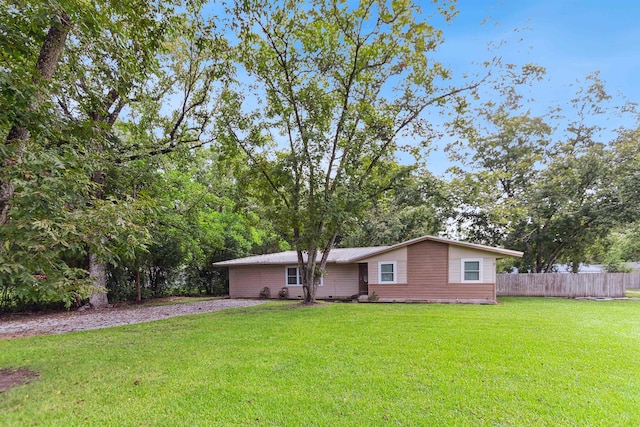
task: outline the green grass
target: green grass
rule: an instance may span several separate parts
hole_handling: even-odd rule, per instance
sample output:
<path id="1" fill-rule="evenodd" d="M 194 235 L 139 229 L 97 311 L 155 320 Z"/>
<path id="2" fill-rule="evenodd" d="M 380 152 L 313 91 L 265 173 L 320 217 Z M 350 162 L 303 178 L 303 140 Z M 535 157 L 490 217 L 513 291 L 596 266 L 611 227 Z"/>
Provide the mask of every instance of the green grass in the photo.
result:
<path id="1" fill-rule="evenodd" d="M 42 373 L 38 380 L 0 394 L 0 425 L 116 425 L 212 425 L 335 426 L 376 425 L 535 426 L 640 425 L 640 301 L 587 301 L 505 298 L 496 306 L 396 304 L 330 304 L 306 308 L 279 303 L 250 308 L 197 315 L 111 329 L 0 341 L 0 368 L 24 366 Z"/>
<path id="2" fill-rule="evenodd" d="M 626 296 L 630 298 L 640 298 L 640 289 L 636 288 L 631 288 L 633 289 L 627 289 L 626 292 Z"/>

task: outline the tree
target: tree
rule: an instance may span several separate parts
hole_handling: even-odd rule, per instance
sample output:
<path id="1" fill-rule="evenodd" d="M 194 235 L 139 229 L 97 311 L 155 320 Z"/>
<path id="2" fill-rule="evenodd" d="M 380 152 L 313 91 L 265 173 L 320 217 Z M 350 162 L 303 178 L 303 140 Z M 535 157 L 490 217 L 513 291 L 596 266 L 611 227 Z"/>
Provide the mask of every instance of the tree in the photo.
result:
<path id="1" fill-rule="evenodd" d="M 57 68 L 58 62 L 71 27 L 71 17 L 64 9 L 53 10 L 50 26 L 40 48 L 34 71 L 26 67 L 29 72 L 25 73 L 32 81 L 25 81 L 10 74 L 5 76 L 4 83 L 13 92 L 16 88 L 12 86 L 18 81 L 29 90 L 26 94 L 16 93 L 10 94 L 10 99 L 18 105 L 12 105 L 14 112 L 3 121 L 8 131 L 5 142 L 5 147 L 2 153 L 2 164 L 5 171 L 9 169 L 20 161 L 29 139 L 30 133 L 27 127 L 28 117 L 42 107 L 44 96 L 40 91 L 46 91 L 46 84 L 51 81 Z M 10 174 L 5 173 L 0 185 L 0 226 L 7 224 L 11 201 L 15 190 Z M 29 55 L 28 48 L 23 50 L 14 46 L 21 41 L 6 26 L 3 32 L 9 36 L 4 44 L 20 63 L 24 66 L 24 57 Z M 8 4 L 0 16 L 14 18 L 15 10 Z M 9 24 L 18 20 L 10 19 Z"/>
<path id="2" fill-rule="evenodd" d="M 481 108 L 471 127 L 465 129 L 466 147 L 472 150 L 468 156 L 457 157 L 473 170 L 468 173 L 458 169 L 454 186 L 458 188 L 458 224 L 477 240 L 492 244 L 502 244 L 522 250 L 525 254 L 519 266 L 525 271 L 540 272 L 553 272 L 556 262 L 570 263 L 576 273 L 581 262 L 586 262 L 593 242 L 604 237 L 618 224 L 629 216 L 629 194 L 621 190 L 616 172 L 622 165 L 616 166 L 613 145 L 602 141 L 603 129 L 597 119 L 604 114 L 614 114 L 616 109 L 604 110 L 609 98 L 599 78 L 595 75 L 590 77 L 590 85 L 573 99 L 571 110 L 564 113 L 573 115 L 574 119 L 562 119 L 557 113 L 535 117 L 522 108 L 519 97 L 512 88 L 501 104 L 488 104 Z"/>
<path id="3" fill-rule="evenodd" d="M 220 271 L 212 266 L 213 262 L 244 256 L 273 247 L 280 251 L 280 240 L 259 216 L 259 209 L 236 183 L 238 178 L 232 173 L 233 169 L 243 169 L 238 165 L 231 167 L 235 160 L 230 158 L 221 159 L 217 148 L 199 150 L 187 156 L 182 153 L 165 156 L 159 167 L 146 168 L 143 161 L 137 170 L 132 168 L 118 170 L 119 175 L 110 177 L 109 182 L 116 183 L 118 188 L 130 188 L 136 183 L 137 198 L 153 201 L 144 217 L 152 238 L 144 251 L 137 251 L 132 258 L 121 257 L 118 263 L 109 266 L 110 275 L 108 284 L 111 297 L 115 300 L 165 296 L 169 294 L 224 294 L 226 283 Z M 133 285 L 140 285 L 139 292 Z"/>
<path id="4" fill-rule="evenodd" d="M 0 10 L 4 38 L 1 105 L 3 109 L 0 134 L 8 139 L 1 152 L 3 165 L 0 187 L 0 206 L 5 223 L 1 224 L 0 279 L 9 288 L 34 297 L 54 289 L 64 282 L 77 284 L 67 302 L 84 298 L 89 287 L 85 272 L 91 271 L 94 292 L 91 298 L 96 306 L 105 304 L 105 264 L 145 245 L 145 227 L 140 210 L 146 207 L 131 197 L 129 192 L 116 190 L 107 180 L 114 168 L 126 168 L 138 159 L 157 156 L 181 149 L 195 149 L 212 140 L 206 136 L 213 111 L 214 85 L 229 67 L 222 65 L 226 44 L 212 31 L 213 25 L 200 16 L 201 2 L 155 2 L 144 0 L 123 3 L 104 0 L 89 3 L 66 1 L 58 2 L 31 2 L 25 9 L 22 4 L 3 3 Z M 30 129 L 27 134 L 15 130 Z M 56 50 L 50 47 L 54 39 Z"/>
<path id="5" fill-rule="evenodd" d="M 368 0 L 355 5 L 342 0 L 304 2 L 297 0 L 270 2 L 258 0 L 239 3 L 234 11 L 239 40 L 239 61 L 256 87 L 256 92 L 240 94 L 229 91 L 226 95 L 227 110 L 220 118 L 226 142 L 242 150 L 261 178 L 272 219 L 292 242 L 297 252 L 306 303 L 313 303 L 330 252 L 339 234 L 347 231 L 350 222 L 386 190 L 396 178 L 408 172 L 394 162 L 400 136 L 412 135 L 419 139 L 413 154 L 429 143 L 435 132 L 425 115 L 427 111 L 439 111 L 449 101 L 458 99 L 465 88 L 453 88 L 445 85 L 450 73 L 444 66 L 431 58 L 431 54 L 443 41 L 442 32 L 424 20 L 417 5 L 405 0 L 389 2 Z M 432 13 L 448 22 L 455 14 L 455 8 L 451 2 L 441 2 Z M 259 105 L 248 113 L 244 100 Z"/>
<path id="6" fill-rule="evenodd" d="M 378 199 L 374 199 L 365 211 L 353 221 L 349 231 L 337 237 L 337 245 L 344 247 L 358 247 L 392 245 L 405 240 L 429 234 L 434 235 L 445 231 L 444 227 L 453 210 L 448 197 L 448 187 L 446 182 L 434 176 L 423 168 L 418 168 L 403 179 L 397 180 L 391 184 L 393 188 L 386 192 Z"/>
<path id="7" fill-rule="evenodd" d="M 79 178 L 77 163 L 65 170 L 62 150 L 57 144 L 49 151 L 43 149 L 44 141 L 61 140 L 63 125 L 52 102 L 52 95 L 58 87 L 55 77 L 68 35 L 79 12 L 75 4 L 63 2 L 53 5 L 32 1 L 26 8 L 23 3 L 6 2 L 0 5 L 2 67 L 0 73 L 2 118 L 0 122 L 0 134 L 5 141 L 0 150 L 2 168 L 0 180 L 0 283 L 5 299 L 10 298 L 24 302 L 62 300 L 69 306 L 86 288 L 82 269 L 63 260 L 78 253 L 81 247 L 78 218 L 74 218 L 65 207 L 74 203 L 77 195 L 85 190 L 86 179 Z"/>

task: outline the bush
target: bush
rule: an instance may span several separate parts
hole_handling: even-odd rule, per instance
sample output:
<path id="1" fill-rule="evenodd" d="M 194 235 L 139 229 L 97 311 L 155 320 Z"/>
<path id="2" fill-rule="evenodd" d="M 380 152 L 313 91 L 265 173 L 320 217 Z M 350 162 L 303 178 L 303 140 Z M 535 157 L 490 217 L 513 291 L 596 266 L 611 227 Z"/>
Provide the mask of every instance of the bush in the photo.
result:
<path id="1" fill-rule="evenodd" d="M 260 291 L 259 296 L 260 299 L 266 299 L 270 298 L 271 294 L 270 288 L 269 287 L 265 287 L 261 290 L 263 291 Z"/>

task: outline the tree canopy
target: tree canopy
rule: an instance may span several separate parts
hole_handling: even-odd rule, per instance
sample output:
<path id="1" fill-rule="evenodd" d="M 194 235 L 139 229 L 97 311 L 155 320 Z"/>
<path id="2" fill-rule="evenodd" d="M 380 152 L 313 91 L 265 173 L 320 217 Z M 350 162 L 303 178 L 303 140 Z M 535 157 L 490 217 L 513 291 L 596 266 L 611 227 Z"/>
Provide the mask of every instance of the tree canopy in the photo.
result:
<path id="1" fill-rule="evenodd" d="M 603 115 L 628 114 L 626 109 L 616 110 L 615 106 L 605 107 L 611 99 L 596 74 L 588 78 L 588 85 L 579 92 L 568 109 L 533 117 L 517 93 L 517 85 L 509 86 L 502 103 L 489 102 L 473 112 L 466 127 L 462 127 L 462 142 L 449 148 L 467 169 L 455 168 L 456 177 L 453 181 L 458 206 L 457 215 L 459 227 L 468 238 L 486 243 L 506 245 L 524 251 L 524 258 L 518 263 L 521 270 L 533 272 L 552 272 L 557 263 L 570 263 L 576 273 L 580 264 L 589 260 L 590 248 L 617 226 L 630 220 L 637 205 L 633 201 L 636 193 L 628 184 L 629 161 L 621 158 L 625 144 L 600 125 Z"/>
<path id="2" fill-rule="evenodd" d="M 439 233 L 476 242 L 512 247 L 526 252 L 519 266 L 523 271 L 551 271 L 556 263 L 606 262 L 611 268 L 638 255 L 632 239 L 636 238 L 640 202 L 637 112 L 634 105 L 611 97 L 595 73 L 568 106 L 541 111 L 534 99 L 523 96 L 524 88 L 538 83 L 545 72 L 541 66 L 504 64 L 497 56 L 484 77 L 451 79 L 455 72 L 437 60 L 439 47 L 446 41 L 443 30 L 457 15 L 456 2 L 444 0 L 422 5 L 408 0 L 350 2 L 345 0 L 244 0 L 220 4 L 197 0 L 76 2 L 71 0 L 0 3 L 0 306 L 3 310 L 50 304 L 77 306 L 89 302 L 97 306 L 116 300 L 177 293 L 225 293 L 225 273 L 210 266 L 216 260 L 295 248 L 307 303 L 312 303 L 332 247 L 390 244 L 418 235 Z M 447 149 L 458 164 L 447 177 L 432 176 L 425 156 L 434 140 L 447 137 L 446 130 L 456 139 Z M 612 129 L 604 119 L 631 117 L 634 125 Z"/>
<path id="3" fill-rule="evenodd" d="M 433 59 L 432 52 L 444 41 L 442 31 L 432 26 L 422 15 L 418 6 L 410 1 L 364 1 L 355 5 L 343 0 L 324 1 L 246 2 L 235 8 L 241 65 L 255 84 L 255 91 L 240 90 L 226 94 L 228 115 L 222 118 L 229 144 L 240 147 L 261 176 L 262 188 L 271 206 L 272 218 L 297 249 L 306 302 L 314 302 L 316 289 L 325 268 L 327 258 L 339 234 L 349 231 L 354 217 L 358 217 L 396 180 L 409 173 L 411 168 L 397 165 L 395 157 L 401 135 L 412 135 L 420 140 L 412 154 L 429 144 L 434 132 L 428 115 L 437 112 L 466 88 L 448 86 L 449 70 Z M 432 10 L 448 21 L 455 13 L 455 7 L 447 1 Z M 257 109 L 246 104 L 256 102 Z"/>
<path id="4" fill-rule="evenodd" d="M 68 306 L 83 300 L 90 294 L 96 305 L 106 304 L 106 265 L 133 258 L 151 243 L 146 212 L 158 201 L 134 196 L 135 190 L 151 182 L 130 182 L 123 188 L 113 178 L 136 174 L 143 170 L 162 167 L 156 157 L 179 151 L 185 154 L 212 141 L 210 126 L 216 90 L 213 85 L 227 75 L 226 46 L 217 36 L 211 22 L 200 17 L 202 4 L 198 2 L 154 2 L 143 0 L 123 3 L 105 0 L 96 2 L 32 2 L 25 8 L 21 1 L 0 4 L 2 56 L 0 105 L 3 111 L 0 123 L 2 173 L 0 177 L 0 285 L 6 298 L 26 302 L 62 301 Z M 154 175 L 147 173 L 139 176 L 146 180 Z"/>

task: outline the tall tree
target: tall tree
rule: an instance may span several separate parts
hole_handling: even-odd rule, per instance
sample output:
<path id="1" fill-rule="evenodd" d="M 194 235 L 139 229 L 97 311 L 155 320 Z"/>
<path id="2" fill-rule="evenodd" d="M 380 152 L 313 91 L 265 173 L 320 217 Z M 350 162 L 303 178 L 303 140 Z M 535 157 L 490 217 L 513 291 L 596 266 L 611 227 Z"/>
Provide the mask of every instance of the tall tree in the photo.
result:
<path id="1" fill-rule="evenodd" d="M 27 95 L 21 99 L 12 98 L 18 104 L 12 106 L 14 111 L 5 122 L 8 130 L 2 157 L 2 164 L 5 171 L 0 181 L 0 227 L 8 222 L 8 214 L 15 189 L 10 174 L 5 173 L 20 161 L 29 139 L 28 118 L 34 111 L 39 109 L 46 95 L 40 91 L 46 92 L 47 83 L 51 81 L 57 68 L 59 59 L 64 48 L 66 40 L 72 25 L 71 16 L 62 8 L 50 11 L 50 25 L 41 45 L 35 65 L 35 70 L 31 70 L 30 64 L 22 62 L 24 74 L 31 78 L 32 82 L 25 82 L 29 90 Z M 17 59 L 31 54 L 27 49 L 19 50 L 20 39 L 7 27 L 18 19 L 9 19 L 3 33 L 8 34 L 3 44 L 5 48 L 18 51 L 15 55 Z M 10 5 L 6 5 L 0 16 L 13 18 L 16 11 Z M 14 85 L 14 76 L 9 75 L 5 82 L 12 89 L 18 89 Z"/>
<path id="2" fill-rule="evenodd" d="M 225 43 L 213 31 L 213 24 L 201 17 L 201 2 L 156 2 L 145 0 L 122 2 L 103 0 L 88 3 L 64 0 L 57 3 L 33 1 L 24 9 L 22 4 L 1 4 L 0 10 L 7 49 L 3 49 L 2 92 L 0 103 L 4 106 L 0 132 L 10 142 L 2 148 L 3 164 L 11 166 L 2 170 L 2 212 L 10 212 L 0 230 L 3 243 L 0 248 L 0 280 L 22 289 L 55 289 L 63 276 L 70 283 L 86 283 L 83 272 L 91 270 L 94 293 L 92 299 L 97 306 L 106 304 L 104 263 L 117 258 L 121 240 L 129 241 L 131 249 L 142 244 L 145 226 L 138 211 L 143 206 L 124 192 L 114 190 L 106 180 L 113 168 L 127 168 L 130 162 L 179 150 L 200 147 L 212 139 L 206 135 L 211 121 L 216 81 L 229 68 L 221 65 Z M 57 54 L 56 72 L 50 81 L 39 77 L 40 73 L 24 73 L 36 65 L 37 52 L 49 52 L 49 33 L 67 31 L 67 36 L 56 35 L 57 47 L 64 46 Z M 18 128 L 31 130 L 23 139 L 10 138 Z M 55 54 L 40 54 L 50 63 L 55 62 Z M 84 299 L 86 287 L 73 298 Z M 76 260 L 87 255 L 88 266 Z"/>
<path id="3" fill-rule="evenodd" d="M 445 181 L 434 176 L 423 168 L 418 168 L 403 179 L 398 179 L 392 183 L 392 188 L 384 193 L 379 199 L 372 200 L 370 206 L 351 222 L 351 226 L 343 234 L 338 236 L 337 243 L 340 247 L 358 247 L 392 245 L 405 240 L 429 234 L 434 235 L 445 231 L 445 226 L 453 211 L 453 207 L 450 203 L 448 186 Z"/>
<path id="4" fill-rule="evenodd" d="M 618 186 L 614 148 L 607 141 L 599 120 L 605 114 L 615 114 L 615 109 L 605 110 L 609 98 L 596 74 L 589 78 L 589 85 L 576 96 L 569 110 L 564 110 L 562 117 L 556 112 L 534 118 L 522 105 L 513 85 L 502 104 L 489 103 L 478 110 L 464 133 L 465 141 L 456 159 L 463 161 L 469 170 L 454 169 L 457 175 L 453 185 L 458 189 L 458 222 L 463 233 L 490 244 L 503 244 L 521 249 L 525 254 L 519 266 L 525 271 L 538 272 L 552 272 L 558 262 L 570 263 L 576 272 L 580 263 L 587 260 L 589 247 L 598 239 L 605 237 L 611 229 L 628 215 L 628 195 Z"/>
<path id="5" fill-rule="evenodd" d="M 141 296 L 166 296 L 167 292 L 220 294 L 225 290 L 226 282 L 219 269 L 213 267 L 212 263 L 226 259 L 246 256 L 273 246 L 279 251 L 280 239 L 258 215 L 259 207 L 247 200 L 248 196 L 237 183 L 238 176 L 231 166 L 236 159 L 222 158 L 216 147 L 189 153 L 177 153 L 163 157 L 156 167 L 147 167 L 148 161 L 139 161 L 139 167 L 114 170 L 107 181 L 120 190 L 127 188 L 131 191 L 134 187 L 138 198 L 152 201 L 146 212 L 145 221 L 152 237 L 145 250 L 136 251 L 133 257 L 121 257 L 117 265 L 109 265 L 109 284 L 110 296 L 116 300 L 129 299 L 137 293 L 134 284 L 140 284 Z"/>
<path id="6" fill-rule="evenodd" d="M 91 19 L 84 19 L 92 25 L 85 25 L 83 30 L 75 32 L 73 41 L 66 50 L 63 80 L 71 84 L 63 89 L 57 98 L 59 104 L 67 119 L 89 129 L 83 149 L 87 153 L 88 171 L 93 188 L 88 195 L 88 203 L 96 207 L 102 205 L 107 195 L 105 191 L 107 168 L 112 164 L 113 154 L 110 150 L 119 149 L 119 140 L 113 128 L 123 109 L 131 104 L 131 98 L 145 96 L 140 88 L 159 67 L 159 55 L 164 52 L 164 42 L 168 40 L 175 29 L 170 26 L 174 10 L 143 0 L 124 3 L 118 2 L 96 2 L 84 13 L 91 14 Z M 101 257 L 102 248 L 88 245 L 88 269 L 96 290 L 90 297 L 90 304 L 95 307 L 107 306 L 105 258 Z M 105 238 L 101 233 L 95 233 L 102 247 Z"/>
<path id="7" fill-rule="evenodd" d="M 367 0 L 355 4 L 342 0 L 304 2 L 300 0 L 272 2 L 259 0 L 238 2 L 235 13 L 239 39 L 239 61 L 255 84 L 256 92 L 240 94 L 227 93 L 228 110 L 242 113 L 221 115 L 221 122 L 226 131 L 226 140 L 241 149 L 262 179 L 273 218 L 292 242 L 297 252 L 306 303 L 313 303 L 330 252 L 337 238 L 353 218 L 357 216 L 397 178 L 408 171 L 395 166 L 394 158 L 400 136 L 412 135 L 419 139 L 418 146 L 427 146 L 434 134 L 426 112 L 440 111 L 448 101 L 453 100 L 465 89 L 447 86 L 449 71 L 432 57 L 433 52 L 443 41 L 442 33 L 427 21 L 417 5 L 407 0 L 391 1 Z M 443 1 L 428 12 L 448 22 L 456 14 L 453 2 Z M 248 113 L 243 100 L 259 105 Z"/>

